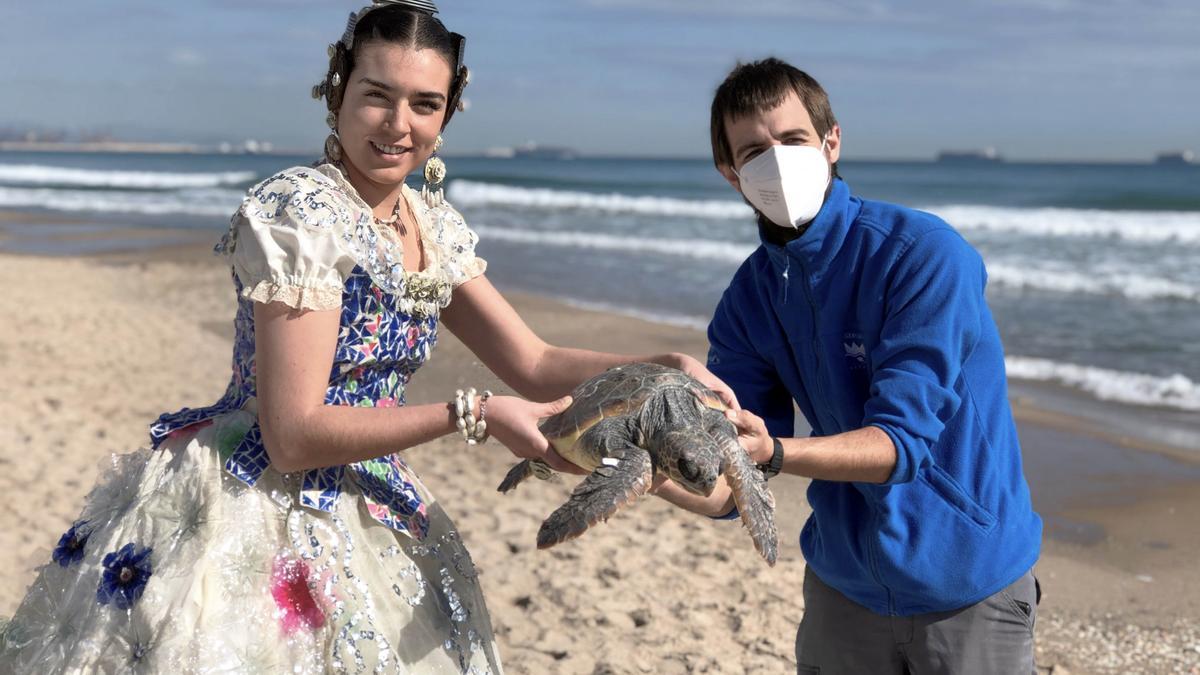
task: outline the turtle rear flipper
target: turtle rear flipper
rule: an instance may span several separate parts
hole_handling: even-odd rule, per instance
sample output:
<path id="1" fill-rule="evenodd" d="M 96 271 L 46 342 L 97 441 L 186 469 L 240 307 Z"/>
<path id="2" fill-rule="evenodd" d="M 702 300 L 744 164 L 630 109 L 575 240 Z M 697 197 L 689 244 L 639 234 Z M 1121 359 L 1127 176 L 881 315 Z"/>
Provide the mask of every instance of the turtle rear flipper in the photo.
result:
<path id="1" fill-rule="evenodd" d="M 539 549 L 545 549 L 578 536 L 597 522 L 606 520 L 622 507 L 633 502 L 649 489 L 653 476 L 653 465 L 649 452 L 631 445 L 623 448 L 611 449 L 601 465 L 579 483 L 566 503 L 553 512 L 543 523 L 537 535 L 537 545 Z"/>
<path id="2" fill-rule="evenodd" d="M 531 476 L 535 476 L 543 481 L 553 477 L 553 469 L 543 461 L 535 459 L 525 459 L 512 467 L 506 475 L 499 486 L 498 491 L 506 493 L 513 489 L 520 483 Z"/>
<path id="3" fill-rule="evenodd" d="M 764 477 L 747 453 L 743 450 L 730 429 L 727 434 L 717 430 L 714 434 L 721 446 L 728 464 L 725 473 L 743 524 L 749 532 L 756 549 L 769 565 L 773 566 L 777 558 L 778 544 L 777 531 L 774 519 L 775 502 Z"/>

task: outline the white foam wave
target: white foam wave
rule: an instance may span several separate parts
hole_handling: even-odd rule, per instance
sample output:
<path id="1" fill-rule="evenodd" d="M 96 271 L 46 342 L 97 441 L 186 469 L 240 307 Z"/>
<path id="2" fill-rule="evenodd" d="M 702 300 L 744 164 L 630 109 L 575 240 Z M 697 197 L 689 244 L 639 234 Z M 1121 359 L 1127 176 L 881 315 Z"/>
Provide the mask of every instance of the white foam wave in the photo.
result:
<path id="1" fill-rule="evenodd" d="M 651 253 L 735 263 L 740 263 L 752 253 L 756 246 L 738 243 L 709 240 L 649 238 L 588 233 L 573 231 L 541 231 L 480 225 L 475 227 L 476 232 L 485 240 L 494 240 L 543 246 L 581 248 L 636 253 Z"/>
<path id="2" fill-rule="evenodd" d="M 71 212 L 126 213 L 155 215 L 176 214 L 228 217 L 237 209 L 244 194 L 240 190 L 217 188 L 191 189 L 175 192 L 98 191 L 42 188 L 14 188 L 0 187 L 0 207 L 29 207 Z"/>
<path id="3" fill-rule="evenodd" d="M 1029 380 L 1055 382 L 1088 392 L 1100 399 L 1128 404 L 1167 407 L 1191 411 L 1200 411 L 1200 385 L 1179 373 L 1166 377 L 1160 377 L 1147 374 L 1114 370 L 1019 356 L 1008 356 L 1006 360 L 1006 369 L 1010 377 Z"/>
<path id="4" fill-rule="evenodd" d="M 934 213 L 964 232 L 973 230 L 1030 236 L 1088 238 L 1109 238 L 1140 244 L 1180 243 L 1190 245 L 1200 245 L 1200 212 L 1120 211 L 1056 208 L 1019 208 L 964 205 L 924 206 L 927 211 Z"/>
<path id="5" fill-rule="evenodd" d="M 518 187 L 465 180 L 455 180 L 450 183 L 448 197 L 458 207 L 497 205 L 548 210 L 584 210 L 608 213 L 628 213 L 644 215 L 688 217 L 711 219 L 745 219 L 752 216 L 751 208 L 742 203 L 730 200 L 690 200 L 664 197 L 627 195 L 616 193 L 607 194 L 537 188 Z"/>
<path id="6" fill-rule="evenodd" d="M 40 165 L 10 165 L 0 164 L 0 183 L 21 186 L 66 186 L 100 188 L 150 189 L 172 189 L 214 187 L 247 183 L 257 178 L 254 172 L 240 171 L 201 173 L 96 170 Z"/>
<path id="7" fill-rule="evenodd" d="M 665 312 L 634 309 L 620 305 L 601 302 L 581 300 L 569 297 L 555 296 L 547 296 L 566 304 L 583 310 L 616 314 L 652 323 L 687 328 L 700 331 L 706 331 L 709 322 L 705 317 L 669 313 Z"/>
<path id="8" fill-rule="evenodd" d="M 1200 288 L 1164 278 L 1131 273 L 1093 273 L 1085 274 L 1076 272 L 1044 269 L 1033 267 L 989 263 L 987 267 L 989 283 L 1015 288 L 1046 290 L 1063 293 L 1114 296 L 1140 300 L 1180 300 L 1200 303 Z"/>

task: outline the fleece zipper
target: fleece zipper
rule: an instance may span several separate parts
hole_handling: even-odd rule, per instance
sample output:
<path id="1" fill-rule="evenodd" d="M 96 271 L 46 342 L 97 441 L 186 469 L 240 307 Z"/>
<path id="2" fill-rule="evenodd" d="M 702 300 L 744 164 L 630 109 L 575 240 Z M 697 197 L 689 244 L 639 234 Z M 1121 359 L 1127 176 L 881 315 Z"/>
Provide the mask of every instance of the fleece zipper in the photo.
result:
<path id="1" fill-rule="evenodd" d="M 810 323 L 812 334 L 811 339 L 812 353 L 815 367 L 813 371 L 815 388 L 820 400 L 828 400 L 823 385 L 821 373 L 822 364 L 818 309 L 816 304 L 811 286 L 808 270 L 803 260 L 796 258 L 800 267 L 804 290 L 810 311 L 811 319 Z M 819 408 L 814 403 L 813 408 L 814 412 L 818 412 Z M 790 253 L 785 253 L 789 261 L 792 257 Z M 822 428 L 827 424 L 827 420 L 822 420 Z"/>
<path id="2" fill-rule="evenodd" d="M 821 366 L 823 352 L 820 337 L 818 308 L 815 299 L 808 270 L 803 260 L 796 258 L 802 273 L 804 291 L 810 308 L 812 337 L 811 338 L 812 350 L 815 367 L 813 371 L 816 391 L 822 400 L 827 400 L 824 389 Z M 872 576 L 877 584 L 886 592 L 889 615 L 896 615 L 896 610 L 893 591 L 883 582 L 878 565 L 877 538 L 875 534 L 879 532 L 881 516 L 879 509 L 873 500 L 866 499 L 868 506 L 871 510 L 871 522 L 870 535 L 866 544 Z M 841 431 L 835 420 L 833 420 L 831 429 Z M 785 253 L 790 263 L 792 255 Z M 814 404 L 814 412 L 820 409 Z M 786 267 L 784 276 L 787 280 Z"/>

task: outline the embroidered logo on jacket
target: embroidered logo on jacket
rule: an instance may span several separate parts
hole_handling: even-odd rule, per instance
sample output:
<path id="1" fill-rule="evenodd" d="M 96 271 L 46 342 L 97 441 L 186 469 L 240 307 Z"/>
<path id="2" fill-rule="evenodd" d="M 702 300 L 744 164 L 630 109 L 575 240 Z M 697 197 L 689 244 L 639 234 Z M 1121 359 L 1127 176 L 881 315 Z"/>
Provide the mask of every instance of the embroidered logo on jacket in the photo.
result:
<path id="1" fill-rule="evenodd" d="M 845 353 L 846 357 L 854 359 L 860 363 L 865 363 L 866 356 L 865 347 L 861 342 L 845 342 L 844 345 Z"/>
<path id="2" fill-rule="evenodd" d="M 856 332 L 845 332 L 843 340 L 843 346 L 846 359 L 851 370 L 858 370 L 866 367 L 866 349 L 865 344 L 860 333 Z"/>

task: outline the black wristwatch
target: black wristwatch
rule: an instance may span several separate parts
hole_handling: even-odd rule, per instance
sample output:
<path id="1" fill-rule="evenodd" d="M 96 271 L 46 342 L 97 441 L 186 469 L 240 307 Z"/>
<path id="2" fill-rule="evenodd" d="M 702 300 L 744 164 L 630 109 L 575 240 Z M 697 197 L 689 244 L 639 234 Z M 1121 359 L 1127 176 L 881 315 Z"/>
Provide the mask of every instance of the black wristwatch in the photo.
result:
<path id="1" fill-rule="evenodd" d="M 782 444 L 778 438 L 772 437 L 773 447 L 773 454 L 769 462 L 757 464 L 757 468 L 763 473 L 765 479 L 769 479 L 777 475 L 781 472 L 783 463 L 784 452 Z"/>

